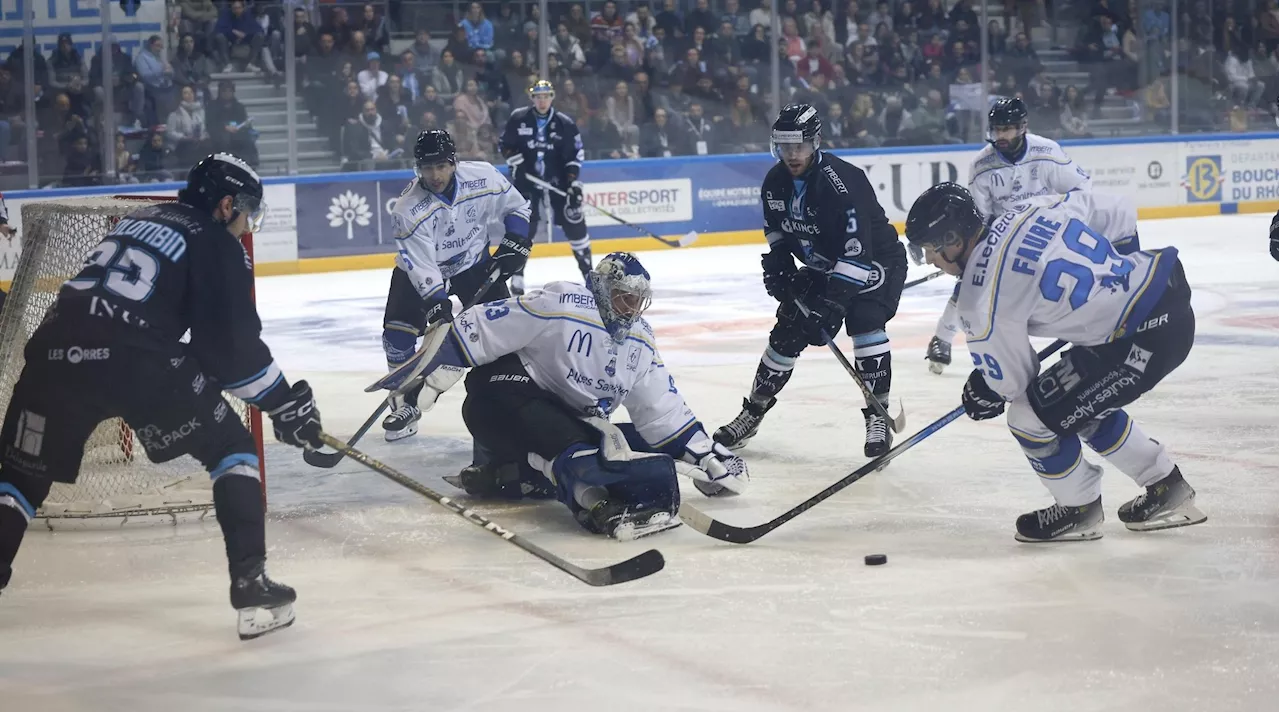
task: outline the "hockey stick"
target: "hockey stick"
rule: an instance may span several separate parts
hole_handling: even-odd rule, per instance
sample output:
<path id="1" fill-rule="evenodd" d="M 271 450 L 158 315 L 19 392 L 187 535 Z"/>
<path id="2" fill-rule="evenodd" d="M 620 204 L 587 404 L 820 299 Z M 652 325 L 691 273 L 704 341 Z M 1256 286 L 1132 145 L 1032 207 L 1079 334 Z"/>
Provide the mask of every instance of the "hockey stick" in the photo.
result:
<path id="1" fill-rule="evenodd" d="M 320 434 L 324 443 L 381 475 L 420 495 L 437 503 L 470 522 L 490 532 L 560 570 L 591 586 L 606 586 L 624 583 L 648 576 L 664 569 L 665 561 L 661 553 L 653 548 L 622 562 L 601 568 L 589 569 L 575 565 L 489 520 L 478 513 L 455 502 L 450 498 L 436 492 L 385 464 L 325 433 Z"/>
<path id="2" fill-rule="evenodd" d="M 964 414 L 964 409 L 961 405 L 899 444 L 883 455 L 867 463 L 842 479 L 772 520 L 753 527 L 738 527 L 724 523 L 684 503 L 680 505 L 679 516 L 688 526 L 710 537 L 731 543 L 744 544 L 757 540 L 869 474 L 883 468 L 892 460 Z M 1038 359 L 1043 360 L 1066 344 L 1060 339 L 1039 352 Z"/>
<path id="3" fill-rule="evenodd" d="M 622 224 L 632 228 L 669 246 L 675 248 L 688 246 L 697 241 L 698 235 L 696 231 L 691 231 L 676 240 L 672 240 L 660 236 L 642 227 L 617 216 L 610 212 L 593 204 L 584 201 L 585 204 L 606 216 Z M 525 178 L 534 185 L 557 194 L 563 197 L 568 197 L 566 192 L 533 175 L 526 175 Z"/>
<path id="4" fill-rule="evenodd" d="M 942 276 L 946 273 L 938 269 L 938 271 L 917 279 L 911 281 L 904 284 L 903 288 L 904 290 L 918 285 L 934 279 L 938 277 Z"/>
<path id="5" fill-rule="evenodd" d="M 906 427 L 905 411 L 900 401 L 899 408 L 899 414 L 895 417 L 890 415 L 887 409 L 871 391 L 853 365 L 850 364 L 835 342 L 824 330 L 822 335 L 828 347 L 846 371 L 850 375 L 861 391 L 869 407 L 886 420 L 895 433 L 900 432 Z M 810 312 L 800 299 L 795 298 L 794 303 L 807 318 Z"/>
<path id="6" fill-rule="evenodd" d="M 400 388 L 389 394 L 347 442 L 348 447 L 354 446 L 368 431 L 389 406 L 392 397 L 403 393 L 421 371 L 413 372 L 413 368 L 404 369 L 411 364 L 422 364 L 423 369 L 438 348 L 438 343 L 431 349 L 430 354 L 425 354 L 432 342 L 431 337 L 424 341 L 423 346 L 408 362 L 386 376 L 379 383 L 405 370 L 406 376 Z M 303 453 L 303 460 L 314 467 L 327 469 L 335 467 L 344 457 L 341 451 L 329 453 L 309 449 Z M 462 312 L 471 306 L 499 280 L 500 273 L 495 269 L 480 287 L 471 303 L 463 306 Z M 452 319 L 434 324 L 427 334 L 450 323 Z M 366 388 L 366 392 L 373 392 L 381 388 Z"/>

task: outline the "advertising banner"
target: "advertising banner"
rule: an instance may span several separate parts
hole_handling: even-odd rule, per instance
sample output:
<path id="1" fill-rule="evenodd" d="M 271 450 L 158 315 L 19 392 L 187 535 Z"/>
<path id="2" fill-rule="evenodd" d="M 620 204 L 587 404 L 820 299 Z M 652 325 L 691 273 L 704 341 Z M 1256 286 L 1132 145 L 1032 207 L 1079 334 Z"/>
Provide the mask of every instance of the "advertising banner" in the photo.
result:
<path id="1" fill-rule="evenodd" d="M 69 33 L 87 68 L 102 41 L 102 20 L 99 2 L 79 0 L 51 0 L 36 2 L 19 0 L 0 4 L 0 56 L 7 57 L 21 43 L 24 29 L 23 8 L 30 8 L 33 16 L 33 29 L 37 45 L 45 57 L 49 57 L 56 47 L 58 34 Z M 132 57 L 145 41 L 152 35 L 162 35 L 167 12 L 164 0 L 140 0 L 134 3 L 114 2 L 108 4 L 114 41 L 118 42 L 124 52 Z M 21 76 L 13 78 L 20 86 L 23 80 Z"/>
<path id="2" fill-rule="evenodd" d="M 1130 196 L 1138 207 L 1157 207 L 1179 204 L 1178 186 L 1180 173 L 1178 143 L 1148 143 L 1122 146 L 1116 145 L 1074 146 L 1068 147 L 1068 154 L 1090 174 L 1094 191 Z"/>
<path id="3" fill-rule="evenodd" d="M 1174 144 L 1180 151 L 1182 202 L 1190 204 L 1202 203 L 1276 200 L 1280 191 L 1280 172 L 1276 169 L 1280 161 L 1280 150 L 1276 141 L 1209 141 Z"/>

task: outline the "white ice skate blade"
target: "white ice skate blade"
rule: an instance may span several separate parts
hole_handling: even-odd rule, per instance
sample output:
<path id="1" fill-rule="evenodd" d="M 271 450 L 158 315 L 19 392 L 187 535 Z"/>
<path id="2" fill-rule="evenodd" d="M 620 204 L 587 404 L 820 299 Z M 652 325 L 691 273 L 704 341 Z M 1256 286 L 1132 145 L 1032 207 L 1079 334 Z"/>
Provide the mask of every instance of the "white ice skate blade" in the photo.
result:
<path id="1" fill-rule="evenodd" d="M 1025 543 L 1042 544 L 1068 543 L 1072 542 L 1093 541 L 1103 538 L 1103 532 L 1099 529 L 1091 529 L 1083 531 L 1073 531 L 1048 539 L 1040 539 L 1026 538 L 1019 533 L 1015 533 L 1015 540 Z"/>
<path id="2" fill-rule="evenodd" d="M 630 522 L 619 524 L 612 534 L 613 538 L 621 542 L 632 541 L 659 533 L 683 525 L 681 520 L 667 513 L 661 513 L 651 516 L 647 523 L 641 524 Z"/>
<path id="3" fill-rule="evenodd" d="M 418 431 L 418 425 L 416 421 L 399 430 L 385 430 L 385 438 L 387 442 L 394 442 L 415 435 Z"/>
<path id="4" fill-rule="evenodd" d="M 462 480 L 461 475 L 447 475 L 442 477 L 443 481 L 456 488 L 461 490 L 465 490 Z"/>
<path id="5" fill-rule="evenodd" d="M 272 608 L 256 607 L 238 610 L 238 632 L 240 640 L 251 640 L 292 625 L 295 619 L 293 604 L 289 603 Z"/>
<path id="6" fill-rule="evenodd" d="M 1126 528 L 1132 531 L 1155 531 L 1194 525 L 1207 521 L 1207 516 L 1194 505 L 1194 500 L 1189 500 L 1176 508 L 1145 521 L 1125 523 Z"/>

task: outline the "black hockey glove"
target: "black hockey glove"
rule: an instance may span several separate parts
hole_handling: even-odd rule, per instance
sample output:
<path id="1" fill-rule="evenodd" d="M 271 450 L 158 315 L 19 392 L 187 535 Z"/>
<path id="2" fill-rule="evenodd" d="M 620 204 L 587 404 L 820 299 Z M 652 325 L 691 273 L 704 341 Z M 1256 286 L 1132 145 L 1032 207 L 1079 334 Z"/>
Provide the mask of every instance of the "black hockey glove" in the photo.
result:
<path id="1" fill-rule="evenodd" d="M 767 293 L 776 300 L 785 304 L 792 299 L 791 283 L 797 271 L 793 257 L 789 252 L 779 249 L 771 249 L 768 253 L 762 254 L 763 282 Z"/>
<path id="2" fill-rule="evenodd" d="M 1005 411 L 1005 400 L 988 386 L 981 370 L 974 369 L 967 381 L 962 392 L 962 404 L 966 413 L 971 419 L 979 421 L 997 417 Z"/>
<path id="3" fill-rule="evenodd" d="M 566 191 L 568 207 L 579 209 L 582 207 L 584 199 L 584 185 L 580 180 L 574 179 Z"/>
<path id="4" fill-rule="evenodd" d="M 500 271 L 500 279 L 505 280 L 524 269 L 530 253 L 530 248 L 525 238 L 513 233 L 506 233 L 494 254 L 494 260 Z"/>
<path id="5" fill-rule="evenodd" d="M 426 324 L 428 327 L 442 321 L 447 321 L 451 319 L 452 315 L 452 303 L 445 294 L 440 296 L 426 301 Z"/>
<path id="6" fill-rule="evenodd" d="M 286 444 L 307 449 L 317 449 L 323 446 L 320 436 L 322 429 L 319 410 L 316 405 L 309 385 L 304 379 L 293 384 L 288 395 L 289 400 L 282 405 L 268 412 L 273 424 L 273 428 L 276 439 Z"/>
<path id="7" fill-rule="evenodd" d="M 790 283 L 790 290 L 792 298 L 804 301 L 808 299 L 810 295 L 815 289 L 820 290 L 825 286 L 827 276 L 810 268 L 800 268 L 793 276 Z"/>
<path id="8" fill-rule="evenodd" d="M 817 346 L 826 345 L 829 338 L 833 338 L 839 333 L 839 329 L 845 318 L 846 308 L 838 302 L 829 300 L 820 295 L 814 294 L 804 301 L 809 313 L 802 323 L 805 336 L 809 344 Z"/>
<path id="9" fill-rule="evenodd" d="M 1280 261 L 1280 236 L 1278 236 L 1278 228 L 1280 228 L 1280 212 L 1273 217 L 1270 230 L 1270 252 L 1275 260 Z"/>

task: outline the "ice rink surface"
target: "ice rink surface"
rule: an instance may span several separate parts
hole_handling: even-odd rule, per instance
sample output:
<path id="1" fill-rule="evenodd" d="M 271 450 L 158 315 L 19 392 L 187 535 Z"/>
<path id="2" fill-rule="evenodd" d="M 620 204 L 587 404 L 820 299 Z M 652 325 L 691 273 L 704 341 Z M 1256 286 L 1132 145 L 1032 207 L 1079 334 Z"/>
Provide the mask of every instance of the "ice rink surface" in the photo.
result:
<path id="1" fill-rule="evenodd" d="M 1034 546 L 1013 541 L 1015 516 L 1051 503 L 1001 420 L 955 422 L 873 475 L 752 545 L 720 544 L 685 527 L 628 545 L 590 537 L 556 504 L 478 504 L 479 511 L 569 560 L 598 567 L 657 546 L 666 556 L 666 570 L 640 582 L 593 590 L 352 462 L 327 471 L 308 467 L 289 447 L 268 446 L 270 573 L 300 591 L 294 627 L 248 644 L 236 640 L 219 529 L 214 521 L 30 531 L 13 584 L 0 601 L 0 710 L 77 710 L 540 712 L 863 710 L 1212 711 L 1277 710 L 1277 268 L 1263 244 L 1270 216 L 1255 215 L 1143 222 L 1144 246 L 1178 245 L 1195 292 L 1197 345 L 1184 365 L 1130 410 L 1150 435 L 1169 444 L 1210 519 L 1205 525 L 1148 534 L 1129 532 L 1115 518 L 1115 509 L 1140 490 L 1110 466 L 1104 481 L 1105 537 L 1097 542 Z M 774 307 L 759 282 L 759 245 L 640 254 L 656 284 L 650 319 L 679 388 L 710 430 L 737 414 L 767 336 Z M 346 438 L 378 403 L 361 389 L 383 371 L 380 334 L 388 271 L 269 278 L 257 283 L 267 340 L 290 379 L 310 378 L 328 430 Z M 755 525 L 805 499 L 864 463 L 861 398 L 829 352 L 811 347 L 746 456 L 754 482 L 744 497 L 710 501 L 686 486 L 686 500 L 733 524 Z M 927 373 L 922 353 L 953 282 L 943 277 L 908 291 L 889 330 L 894 346 L 894 396 L 905 404 L 912 433 L 955 407 L 969 367 L 962 345 L 944 376 Z M 391 445 L 375 430 L 360 446 L 434 488 L 469 462 L 470 448 L 459 414 L 460 385 L 425 418 L 418 437 Z M 528 283 L 577 278 L 571 257 L 531 261 Z M 888 566 L 864 567 L 867 553 L 888 554 Z"/>

